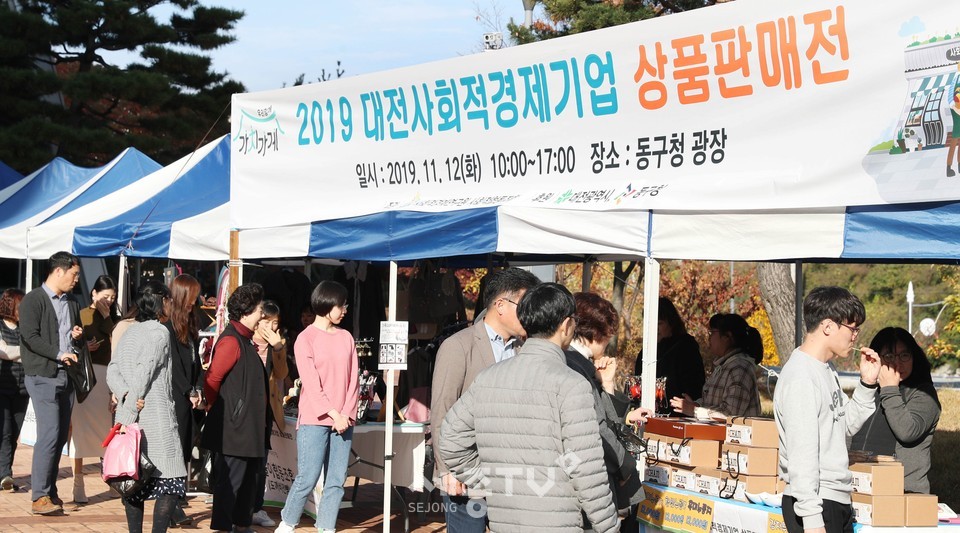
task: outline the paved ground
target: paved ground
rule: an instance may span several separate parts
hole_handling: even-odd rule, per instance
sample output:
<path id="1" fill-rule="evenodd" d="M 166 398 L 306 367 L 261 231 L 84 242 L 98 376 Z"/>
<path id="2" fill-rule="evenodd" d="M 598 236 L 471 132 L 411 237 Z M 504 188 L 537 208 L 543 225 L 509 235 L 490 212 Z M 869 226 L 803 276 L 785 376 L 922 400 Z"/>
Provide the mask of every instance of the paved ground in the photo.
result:
<path id="1" fill-rule="evenodd" d="M 73 482 L 69 458 L 63 457 L 57 486 L 59 494 L 65 503 L 65 513 L 58 516 L 33 516 L 30 511 L 30 473 L 33 447 L 21 445 L 17 451 L 14 464 L 15 481 L 20 487 L 17 492 L 0 492 L 0 533 L 25 532 L 80 532 L 119 533 L 127 531 L 125 516 L 121 502 L 100 478 L 98 465 L 84 465 L 85 485 L 89 504 L 77 505 L 72 502 Z M 375 504 L 373 508 L 340 510 L 337 531 L 358 532 L 383 531 L 382 510 L 382 485 L 366 484 L 361 487 L 358 500 Z M 205 503 L 203 497 L 188 498 L 187 514 L 195 521 L 183 530 L 209 531 L 211 506 Z M 428 514 L 419 522 L 416 516 L 411 516 L 411 528 L 420 533 L 446 531 L 441 515 Z M 403 520 L 401 514 L 395 514 L 391 521 L 391 532 L 403 532 Z M 316 531 L 312 520 L 305 516 L 297 530 L 302 532 Z M 144 530 L 149 532 L 152 522 L 152 502 L 148 502 Z M 270 516 L 279 522 L 279 510 L 269 509 Z M 254 527 L 257 532 L 269 532 L 274 529 Z M 348 477 L 348 486 L 352 486 L 354 480 Z M 400 506 L 396 500 L 392 507 Z"/>

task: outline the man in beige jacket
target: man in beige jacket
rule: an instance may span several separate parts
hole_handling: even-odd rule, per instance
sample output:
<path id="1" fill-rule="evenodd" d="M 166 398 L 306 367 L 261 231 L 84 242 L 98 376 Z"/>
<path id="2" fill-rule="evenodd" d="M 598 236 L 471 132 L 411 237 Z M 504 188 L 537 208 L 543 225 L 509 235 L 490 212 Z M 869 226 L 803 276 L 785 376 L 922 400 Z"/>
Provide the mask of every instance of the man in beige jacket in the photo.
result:
<path id="1" fill-rule="evenodd" d="M 484 284 L 483 299 L 486 304 L 484 314 L 476 320 L 474 325 L 458 332 L 444 341 L 438 352 L 432 383 L 431 414 L 431 428 L 434 450 L 438 449 L 442 422 L 448 410 L 469 388 L 477 374 L 496 363 L 514 356 L 524 333 L 517 316 L 517 304 L 526 292 L 539 284 L 540 280 L 530 272 L 517 268 L 508 268 L 488 274 Z M 482 533 L 486 527 L 486 504 L 480 499 L 471 500 L 467 495 L 465 487 L 450 474 L 448 469 L 436 454 L 434 478 L 443 492 L 447 529 L 452 533 Z"/>

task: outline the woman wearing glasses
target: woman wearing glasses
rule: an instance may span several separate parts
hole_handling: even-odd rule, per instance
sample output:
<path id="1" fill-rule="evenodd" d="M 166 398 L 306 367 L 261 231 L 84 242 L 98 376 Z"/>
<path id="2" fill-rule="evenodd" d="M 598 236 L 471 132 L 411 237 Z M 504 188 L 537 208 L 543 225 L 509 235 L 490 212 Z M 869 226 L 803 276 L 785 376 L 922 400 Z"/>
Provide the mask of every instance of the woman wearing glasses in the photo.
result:
<path id="1" fill-rule="evenodd" d="M 851 449 L 871 451 L 883 455 L 894 455 L 903 464 L 905 476 L 904 487 L 906 492 L 929 493 L 930 488 L 927 476 L 931 463 L 931 445 L 934 432 L 940 417 L 941 407 L 931 376 L 931 366 L 922 349 L 910 333 L 900 327 L 887 327 L 877 333 L 869 346 L 881 356 L 882 365 L 879 376 L 879 393 L 877 397 L 877 409 L 853 438 Z"/>
<path id="2" fill-rule="evenodd" d="M 334 281 L 323 281 L 314 290 L 311 297 L 311 307 L 316 316 L 314 322 L 299 334 L 295 343 L 294 350 L 302 384 L 300 395 L 297 430 L 298 471 L 281 514 L 282 521 L 274 533 L 293 533 L 300 519 L 306 500 L 316 486 L 322 470 L 325 475 L 321 499 L 317 504 L 316 528 L 321 532 L 335 531 L 346 476 L 359 397 L 358 362 L 353 335 L 338 326 L 347 314 L 347 288 Z"/>

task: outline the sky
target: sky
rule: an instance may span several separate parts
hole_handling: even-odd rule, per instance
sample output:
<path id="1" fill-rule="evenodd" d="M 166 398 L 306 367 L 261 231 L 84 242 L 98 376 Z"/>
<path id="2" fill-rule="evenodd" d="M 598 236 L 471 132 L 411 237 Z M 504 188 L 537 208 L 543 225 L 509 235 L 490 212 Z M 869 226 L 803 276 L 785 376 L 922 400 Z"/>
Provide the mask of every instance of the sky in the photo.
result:
<path id="1" fill-rule="evenodd" d="M 231 78 L 243 83 L 249 91 L 271 90 L 291 84 L 302 72 L 310 82 L 320 76 L 323 70 L 334 77 L 338 59 L 345 76 L 365 74 L 476 53 L 482 49 L 483 34 L 495 30 L 478 18 L 478 11 L 502 27 L 512 18 L 520 23 L 524 14 L 521 0 L 355 0 L 334 2 L 327 0 L 273 0 L 269 1 L 217 0 L 201 0 L 203 4 L 242 10 L 246 13 L 235 29 L 236 42 L 212 52 L 214 70 L 228 72 Z"/>

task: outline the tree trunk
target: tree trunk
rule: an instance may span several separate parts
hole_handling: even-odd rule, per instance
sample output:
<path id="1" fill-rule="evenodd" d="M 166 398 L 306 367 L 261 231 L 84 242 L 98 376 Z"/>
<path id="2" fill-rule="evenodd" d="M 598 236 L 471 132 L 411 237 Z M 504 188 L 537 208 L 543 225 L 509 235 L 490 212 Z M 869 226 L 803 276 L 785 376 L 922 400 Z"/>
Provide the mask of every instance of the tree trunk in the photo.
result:
<path id="1" fill-rule="evenodd" d="M 795 347 L 795 285 L 791 275 L 791 265 L 786 263 L 771 263 L 765 262 L 757 264 L 757 275 L 763 303 L 771 324 L 774 340 L 780 359 L 780 364 L 784 365 Z"/>
<path id="2" fill-rule="evenodd" d="M 630 275 L 639 262 L 634 261 L 628 262 L 616 262 L 613 264 L 614 268 L 611 302 L 618 313 L 623 314 L 624 298 L 625 288 Z M 616 354 L 618 341 L 616 333 L 611 340 L 606 352 Z"/>

